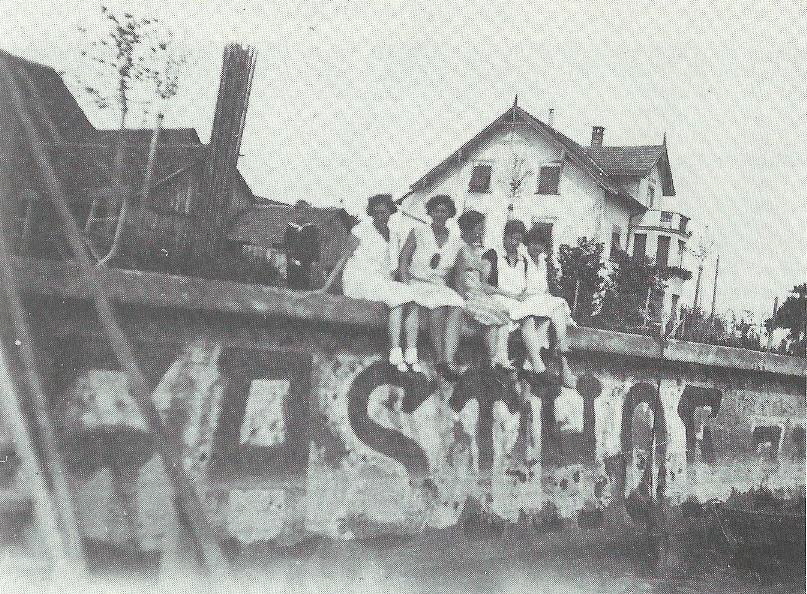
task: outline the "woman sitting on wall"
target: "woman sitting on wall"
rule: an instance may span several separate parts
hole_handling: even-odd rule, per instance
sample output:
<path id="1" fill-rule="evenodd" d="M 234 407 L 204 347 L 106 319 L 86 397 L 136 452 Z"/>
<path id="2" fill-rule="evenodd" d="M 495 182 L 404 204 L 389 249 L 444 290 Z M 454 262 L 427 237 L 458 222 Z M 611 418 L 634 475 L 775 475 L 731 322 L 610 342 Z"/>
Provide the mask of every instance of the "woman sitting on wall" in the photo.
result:
<path id="1" fill-rule="evenodd" d="M 325 284 L 318 292 L 327 292 L 344 267 L 342 281 L 343 293 L 352 298 L 383 302 L 390 308 L 388 330 L 390 347 L 389 362 L 402 371 L 408 370 L 401 345 L 401 332 L 403 324 L 404 305 L 413 301 L 413 293 L 409 285 L 394 280 L 398 262 L 397 243 L 388 225 L 390 217 L 397 209 L 390 195 L 381 194 L 369 197 L 367 211 L 371 218 L 361 221 L 353 227 L 343 256 L 328 278 Z M 417 319 L 413 327 L 407 326 L 405 340 L 407 351 L 416 350 L 418 332 Z"/>
<path id="2" fill-rule="evenodd" d="M 519 220 L 509 220 L 505 226 L 502 249 L 487 251 L 484 256 L 490 263 L 492 268 L 490 282 L 501 290 L 493 297 L 509 314 L 512 321 L 520 327 L 528 357 L 528 362 L 535 373 L 542 373 L 546 368 L 541 355 L 541 349 L 549 345 L 548 332 L 550 319 L 554 325 L 561 366 L 561 381 L 565 387 L 576 388 L 576 378 L 569 367 L 566 357 L 568 350 L 567 327 L 572 323 L 568 305 L 564 299 L 551 295 L 548 291 L 545 261 L 542 267 L 536 265 L 524 251 L 523 244 L 527 233 L 524 223 Z M 507 349 L 509 331 L 499 332 L 498 353 L 499 360 L 509 360 Z"/>
<path id="3" fill-rule="evenodd" d="M 415 227 L 410 233 L 401 251 L 399 268 L 402 281 L 408 283 L 418 306 L 430 310 L 430 335 L 438 365 L 438 371 L 445 376 L 453 379 L 459 371 L 454 360 L 458 348 L 464 302 L 461 296 L 447 285 L 446 278 L 454 266 L 462 241 L 458 234 L 446 225 L 448 220 L 457 214 L 453 199 L 445 195 L 436 195 L 426 202 L 426 211 L 431 219 L 431 224 Z M 418 327 L 419 307 L 410 307 L 406 315 L 406 329 Z M 417 362 L 417 351 L 412 348 L 406 348 L 405 361 L 414 366 Z"/>
<path id="4" fill-rule="evenodd" d="M 474 210 L 468 210 L 457 219 L 463 243 L 458 255 L 455 268 L 456 276 L 455 286 L 465 300 L 465 309 L 476 321 L 483 325 L 489 358 L 492 366 L 509 363 L 509 361 L 499 361 L 498 343 L 499 333 L 510 324 L 509 314 L 492 296 L 501 292 L 498 288 L 487 283 L 491 269 L 490 263 L 481 257 L 485 223 L 484 215 Z"/>

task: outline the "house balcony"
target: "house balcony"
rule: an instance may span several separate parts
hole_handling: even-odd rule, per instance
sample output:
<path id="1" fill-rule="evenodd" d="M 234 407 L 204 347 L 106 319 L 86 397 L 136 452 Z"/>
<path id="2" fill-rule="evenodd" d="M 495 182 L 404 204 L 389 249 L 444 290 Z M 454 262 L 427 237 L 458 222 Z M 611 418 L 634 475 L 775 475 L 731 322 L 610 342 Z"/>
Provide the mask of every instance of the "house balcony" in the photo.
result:
<path id="1" fill-rule="evenodd" d="M 649 210 L 644 213 L 642 218 L 636 225 L 635 229 L 663 231 L 673 233 L 685 238 L 689 238 L 692 234 L 689 228 L 689 218 L 677 212 L 660 210 Z"/>

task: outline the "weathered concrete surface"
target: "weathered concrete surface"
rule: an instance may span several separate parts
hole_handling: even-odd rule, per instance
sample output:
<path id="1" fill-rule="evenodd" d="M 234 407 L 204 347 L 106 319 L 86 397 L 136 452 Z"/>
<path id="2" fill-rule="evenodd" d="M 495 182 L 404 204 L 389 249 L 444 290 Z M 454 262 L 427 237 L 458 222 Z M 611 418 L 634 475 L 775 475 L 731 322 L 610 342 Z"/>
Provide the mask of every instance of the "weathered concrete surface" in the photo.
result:
<path id="1" fill-rule="evenodd" d="M 275 539 L 291 541 L 310 531 L 344 539 L 382 533 L 408 533 L 457 524 L 468 500 L 505 521 L 528 517 L 537 531 L 625 522 L 624 496 L 640 482 L 656 434 L 655 474 L 663 478 L 665 495 L 674 502 L 693 496 L 702 501 L 759 485 L 804 489 L 805 360 L 673 341 L 663 346 L 651 338 L 584 329 L 574 332 L 571 363 L 581 380 L 577 392 L 518 382 L 503 390 L 481 375 L 456 386 L 437 380 L 430 368 L 424 377 L 402 376 L 378 361 L 385 349 L 382 308 L 340 297 L 301 295 L 278 289 L 113 270 L 100 277 L 120 307 L 121 321 L 159 386 L 153 397 L 167 424 L 183 434 L 184 460 L 221 536 L 243 543 Z M 17 268 L 55 403 L 81 509 L 84 532 L 95 538 L 159 549 L 174 521 L 161 467 L 88 302 L 88 292 L 72 265 L 19 260 Z M 480 345 L 472 339 L 463 344 L 461 358 L 473 365 Z M 462 403 L 456 423 L 451 404 Z"/>

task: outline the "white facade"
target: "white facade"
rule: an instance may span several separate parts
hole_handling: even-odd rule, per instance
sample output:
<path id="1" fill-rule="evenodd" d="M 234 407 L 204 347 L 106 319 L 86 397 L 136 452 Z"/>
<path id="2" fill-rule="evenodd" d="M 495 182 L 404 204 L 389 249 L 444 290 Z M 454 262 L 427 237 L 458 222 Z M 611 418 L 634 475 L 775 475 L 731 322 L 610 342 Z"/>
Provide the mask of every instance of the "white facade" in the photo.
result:
<path id="1" fill-rule="evenodd" d="M 606 174 L 605 170 L 591 165 L 584 148 L 563 137 L 515 107 L 427 175 L 428 183 L 421 181 L 413 185 L 413 190 L 406 198 L 402 209 L 426 221 L 425 203 L 431 195 L 446 194 L 454 198 L 459 213 L 472 208 L 486 215 L 486 247 L 500 246 L 503 227 L 508 218 L 520 218 L 529 229 L 535 222 L 552 224 L 552 242 L 555 252 L 561 244 L 576 245 L 579 238 L 592 239 L 605 245 L 604 256 L 608 258 L 615 247 L 633 254 L 635 232 L 645 235 L 647 255 L 655 258 L 660 237 L 669 237 L 670 249 L 665 266 L 689 268 L 685 255 L 689 232 L 677 230 L 681 215 L 673 213 L 674 221 L 659 222 L 666 194 L 674 194 L 668 167 L 663 171 L 657 161 L 640 174 Z M 669 278 L 662 305 L 654 303 L 654 312 L 665 321 L 679 314 L 682 281 L 679 274 Z M 541 170 L 546 167 L 560 167 L 557 187 L 539 189 Z M 483 166 L 490 167 L 489 182 L 474 186 L 474 170 Z M 403 227 L 418 224 L 410 218 L 402 217 Z"/>
<path id="2" fill-rule="evenodd" d="M 617 224 L 626 230 L 630 213 L 628 207 L 607 196 L 605 189 L 567 153 L 564 160 L 564 148 L 540 132 L 520 123 L 512 132 L 506 127 L 492 133 L 460 161 L 447 167 L 427 190 L 416 190 L 406 200 L 405 209 L 425 219 L 425 201 L 435 194 L 448 194 L 455 200 L 459 212 L 473 208 L 486 215 L 487 225 L 485 242 L 490 246 L 499 245 L 504 225 L 509 216 L 508 209 L 512 203 L 512 217 L 522 219 L 529 229 L 536 222 L 552 223 L 553 227 L 553 245 L 567 244 L 574 245 L 580 237 L 593 238 L 609 245 L 612 225 Z M 536 192 L 541 166 L 561 165 L 557 194 L 540 194 Z M 488 190 L 481 192 L 470 191 L 469 186 L 474 168 L 481 164 L 491 164 L 491 177 Z M 515 193 L 511 190 L 511 182 L 514 178 L 522 181 Z"/>
<path id="3" fill-rule="evenodd" d="M 691 236 L 688 217 L 676 212 L 660 209 L 647 210 L 639 222 L 633 228 L 627 253 L 634 255 L 642 252 L 655 261 L 656 265 L 662 268 L 672 269 L 670 277 L 667 281 L 662 302 L 658 304 L 660 321 L 665 324 L 670 320 L 678 320 L 682 305 L 683 283 L 686 282 L 682 275 L 690 276 L 692 268 L 691 257 L 688 248 L 688 241 Z"/>

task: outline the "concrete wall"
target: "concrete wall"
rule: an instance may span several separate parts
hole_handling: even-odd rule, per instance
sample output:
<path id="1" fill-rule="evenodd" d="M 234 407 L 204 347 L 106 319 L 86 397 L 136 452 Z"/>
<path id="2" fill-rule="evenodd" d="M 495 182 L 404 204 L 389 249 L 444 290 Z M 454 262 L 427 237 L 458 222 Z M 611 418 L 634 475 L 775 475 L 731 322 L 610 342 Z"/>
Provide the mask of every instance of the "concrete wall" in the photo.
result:
<path id="1" fill-rule="evenodd" d="M 655 468 L 666 479 L 666 495 L 676 502 L 690 496 L 704 500 L 761 485 L 803 489 L 805 394 L 805 360 L 673 341 L 662 347 L 651 338 L 584 329 L 573 332 L 571 364 L 580 377 L 578 391 L 521 382 L 496 384 L 476 368 L 479 343 L 470 328 L 460 356 L 471 369 L 456 385 L 438 380 L 427 361 L 426 374 L 400 374 L 381 361 L 385 351 L 382 307 L 335 296 L 305 296 L 277 289 L 110 270 L 101 277 L 120 307 L 120 319 L 155 383 L 154 400 L 170 429 L 183 434 L 185 464 L 221 537 L 244 543 L 275 539 L 286 542 L 312 532 L 340 539 L 454 526 L 471 500 L 489 513 L 513 522 L 523 515 L 547 522 L 624 517 L 624 495 L 637 486 L 649 454 L 649 419 L 658 414 Z M 88 289 L 70 265 L 19 262 L 17 271 L 28 301 L 85 533 L 95 539 L 125 542 L 133 533 L 142 548 L 160 548 L 174 524 L 160 461 L 87 301 Z"/>

